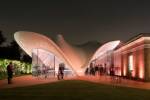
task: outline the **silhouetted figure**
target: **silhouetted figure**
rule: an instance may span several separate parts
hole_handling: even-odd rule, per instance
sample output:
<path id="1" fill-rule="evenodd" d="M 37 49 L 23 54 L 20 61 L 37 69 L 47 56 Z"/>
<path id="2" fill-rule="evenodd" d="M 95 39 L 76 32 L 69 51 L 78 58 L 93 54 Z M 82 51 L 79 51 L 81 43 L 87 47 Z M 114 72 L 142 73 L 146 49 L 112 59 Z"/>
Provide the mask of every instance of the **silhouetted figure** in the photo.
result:
<path id="1" fill-rule="evenodd" d="M 85 73 L 85 75 L 88 75 L 89 73 L 89 68 L 86 68 Z"/>
<path id="2" fill-rule="evenodd" d="M 58 80 L 63 79 L 64 75 L 64 71 L 65 67 L 64 63 L 60 63 L 59 65 L 58 74 Z"/>
<path id="3" fill-rule="evenodd" d="M 100 65 L 100 75 L 103 75 L 104 69 L 103 71 L 103 67 L 104 66 Z"/>
<path id="4" fill-rule="evenodd" d="M 114 76 L 115 74 L 115 72 L 114 67 L 110 67 L 110 76 Z"/>
<path id="5" fill-rule="evenodd" d="M 46 79 L 47 77 L 48 71 L 46 66 L 45 65 L 44 63 L 42 66 L 42 73 L 45 77 Z"/>
<path id="6" fill-rule="evenodd" d="M 11 84 L 12 83 L 13 71 L 13 66 L 11 61 L 7 67 L 8 80 L 8 84 Z"/>
<path id="7" fill-rule="evenodd" d="M 106 75 L 107 74 L 107 70 L 106 63 L 104 65 L 104 74 Z"/>
<path id="8" fill-rule="evenodd" d="M 95 71 L 93 63 L 90 63 L 90 75 L 95 75 Z"/>
<path id="9" fill-rule="evenodd" d="M 97 64 L 94 68 L 95 70 L 95 74 L 98 75 L 98 66 Z"/>

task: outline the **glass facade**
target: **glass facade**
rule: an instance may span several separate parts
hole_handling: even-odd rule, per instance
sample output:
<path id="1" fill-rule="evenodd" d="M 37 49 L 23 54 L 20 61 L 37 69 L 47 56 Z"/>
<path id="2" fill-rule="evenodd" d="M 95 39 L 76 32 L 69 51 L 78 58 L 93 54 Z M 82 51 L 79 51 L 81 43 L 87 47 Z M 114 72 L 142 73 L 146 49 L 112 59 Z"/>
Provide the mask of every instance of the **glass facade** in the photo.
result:
<path id="1" fill-rule="evenodd" d="M 51 52 L 41 49 L 33 49 L 32 54 L 32 74 L 35 76 L 41 74 L 39 75 L 43 74 L 41 75 L 49 74 L 47 75 L 53 77 L 57 76 L 58 72 L 59 65 L 63 63 L 65 66 L 64 74 L 67 76 L 72 76 L 74 75 L 73 72 L 68 65 L 63 62 L 63 60 L 62 60 L 55 55 Z"/>

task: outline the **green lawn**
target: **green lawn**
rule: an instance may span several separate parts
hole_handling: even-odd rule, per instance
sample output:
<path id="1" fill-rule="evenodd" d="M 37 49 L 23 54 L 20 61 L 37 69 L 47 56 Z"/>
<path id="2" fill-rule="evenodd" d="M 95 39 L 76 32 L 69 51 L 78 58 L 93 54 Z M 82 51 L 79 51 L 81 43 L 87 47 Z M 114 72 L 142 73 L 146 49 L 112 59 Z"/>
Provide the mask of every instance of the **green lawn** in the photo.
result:
<path id="1" fill-rule="evenodd" d="M 46 84 L 33 86 L 24 87 L 20 88 L 6 89 L 1 89 L 0 92 L 0 100 L 150 100 L 150 90 L 146 90 L 130 88 L 120 87 L 114 87 L 110 85 L 104 85 L 90 82 L 84 81 L 73 80 L 70 80 L 66 81 L 61 81 L 53 83 Z"/>

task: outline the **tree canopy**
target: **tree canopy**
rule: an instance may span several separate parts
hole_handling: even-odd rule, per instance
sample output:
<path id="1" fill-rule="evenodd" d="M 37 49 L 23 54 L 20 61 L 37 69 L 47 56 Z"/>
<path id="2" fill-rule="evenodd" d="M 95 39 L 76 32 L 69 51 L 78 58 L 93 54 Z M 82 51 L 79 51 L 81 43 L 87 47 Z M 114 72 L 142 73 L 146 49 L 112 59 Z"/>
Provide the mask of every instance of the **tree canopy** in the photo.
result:
<path id="1" fill-rule="evenodd" d="M 1 29 L 0 31 L 0 45 L 6 41 L 6 39 L 3 35 Z"/>

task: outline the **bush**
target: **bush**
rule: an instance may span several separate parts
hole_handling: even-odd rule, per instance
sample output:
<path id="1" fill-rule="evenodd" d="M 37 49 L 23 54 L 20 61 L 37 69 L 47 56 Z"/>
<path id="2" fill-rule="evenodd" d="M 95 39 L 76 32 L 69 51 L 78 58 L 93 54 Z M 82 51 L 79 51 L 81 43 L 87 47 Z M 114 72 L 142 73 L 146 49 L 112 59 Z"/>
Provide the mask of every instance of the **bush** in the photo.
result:
<path id="1" fill-rule="evenodd" d="M 11 62 L 12 62 L 14 67 L 14 75 L 28 74 L 32 73 L 32 68 L 30 63 L 26 63 L 21 61 L 15 60 L 4 59 L 0 59 L 0 79 L 8 77 L 7 76 L 7 69 L 6 71 L 7 65 Z"/>

